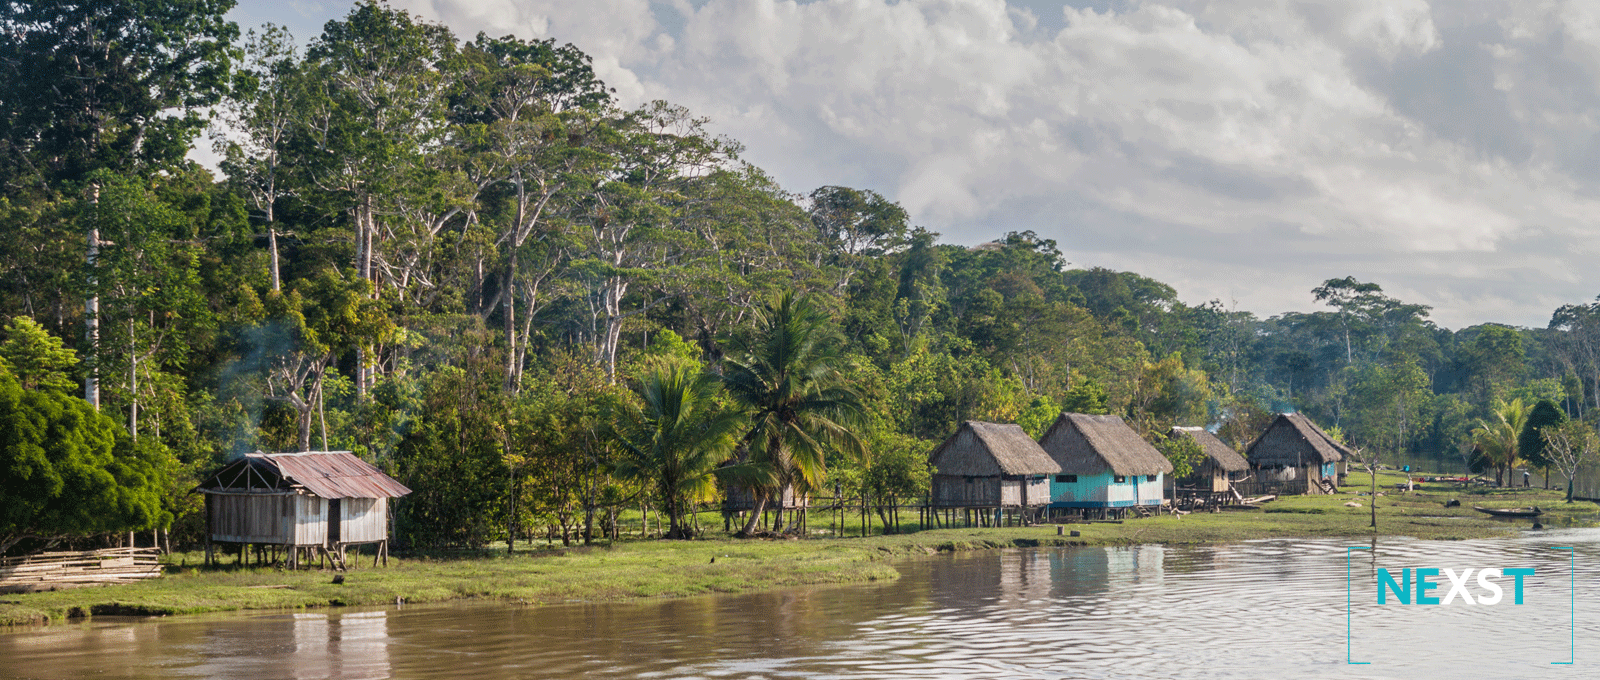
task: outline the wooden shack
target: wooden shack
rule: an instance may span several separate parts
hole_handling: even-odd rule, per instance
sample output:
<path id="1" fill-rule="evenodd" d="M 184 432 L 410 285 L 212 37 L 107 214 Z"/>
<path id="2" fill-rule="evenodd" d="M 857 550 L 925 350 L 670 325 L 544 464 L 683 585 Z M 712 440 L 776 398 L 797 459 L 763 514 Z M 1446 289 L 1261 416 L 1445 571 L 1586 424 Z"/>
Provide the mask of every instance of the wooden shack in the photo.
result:
<path id="1" fill-rule="evenodd" d="M 243 456 L 209 476 L 196 488 L 205 495 L 207 524 L 207 560 L 212 560 L 211 546 L 217 543 L 285 547 L 288 566 L 297 567 L 303 551 L 308 558 L 319 554 L 332 559 L 337 566 L 344 567 L 345 549 L 352 545 L 377 544 L 374 562 L 387 556 L 389 532 L 389 499 L 408 495 L 411 490 L 349 452 L 256 453 Z"/>
<path id="2" fill-rule="evenodd" d="M 1187 437 L 1195 441 L 1200 447 L 1204 457 L 1189 476 L 1177 482 L 1179 486 L 1188 487 L 1197 491 L 1212 493 L 1224 493 L 1230 491 L 1232 483 L 1243 479 L 1249 473 L 1249 463 L 1242 455 L 1208 431 L 1200 427 L 1173 427 L 1168 434 L 1169 438 Z"/>
<path id="3" fill-rule="evenodd" d="M 1326 434 L 1308 418 L 1298 412 L 1279 415 L 1246 451 L 1246 457 L 1259 481 L 1260 488 L 1254 490 L 1263 493 L 1307 493 L 1318 494 L 1335 492 L 1338 480 L 1339 467 L 1351 452 Z"/>
<path id="4" fill-rule="evenodd" d="M 1119 515 L 1128 507 L 1159 506 L 1163 504 L 1165 476 L 1173 471 L 1172 463 L 1117 416 L 1062 413 L 1040 440 L 1040 445 L 1061 468 L 1051 484 L 1051 508 L 1075 510 L 1080 514 Z"/>
<path id="5" fill-rule="evenodd" d="M 1009 512 L 1022 522 L 1049 502 L 1049 476 L 1059 472 L 1060 468 L 1019 425 L 967 421 L 930 454 L 929 463 L 933 469 L 930 500 L 936 518 L 948 522 L 953 519 L 949 511 L 966 509 L 968 520 L 981 524 L 1002 523 Z"/>

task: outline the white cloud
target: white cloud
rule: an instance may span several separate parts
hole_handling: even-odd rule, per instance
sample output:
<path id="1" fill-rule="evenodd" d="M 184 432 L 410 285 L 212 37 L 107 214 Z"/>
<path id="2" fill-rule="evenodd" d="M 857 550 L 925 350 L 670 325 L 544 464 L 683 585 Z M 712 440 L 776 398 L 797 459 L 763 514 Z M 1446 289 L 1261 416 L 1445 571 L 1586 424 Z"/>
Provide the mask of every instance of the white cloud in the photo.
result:
<path id="1" fill-rule="evenodd" d="M 1494 320 L 1541 326 L 1554 306 L 1600 293 L 1600 278 L 1586 265 L 1600 230 L 1593 226 L 1600 175 L 1600 8 L 1586 2 L 1318 0 L 1110 0 L 1111 10 L 1080 9 L 1040 0 L 815 0 L 589 0 L 414 0 L 395 4 L 449 24 L 464 38 L 480 31 L 571 41 L 595 57 L 596 69 L 629 105 L 663 97 L 713 119 L 715 129 L 746 143 L 748 157 L 797 191 L 832 183 L 871 187 L 901 201 L 918 221 L 963 244 L 989 240 L 1008 230 L 1032 229 L 1059 241 L 1075 263 L 1121 267 L 1170 282 L 1191 302 L 1218 296 L 1264 315 L 1312 307 L 1308 290 L 1327 277 L 1353 275 L 1436 309 L 1434 318 L 1451 327 Z"/>

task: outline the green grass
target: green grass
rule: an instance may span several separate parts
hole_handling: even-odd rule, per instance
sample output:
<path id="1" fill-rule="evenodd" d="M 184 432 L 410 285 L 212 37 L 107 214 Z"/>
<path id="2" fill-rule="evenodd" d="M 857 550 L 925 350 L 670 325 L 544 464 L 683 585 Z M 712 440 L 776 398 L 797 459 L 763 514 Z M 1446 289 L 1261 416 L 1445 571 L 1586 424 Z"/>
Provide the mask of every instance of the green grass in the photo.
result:
<path id="1" fill-rule="evenodd" d="M 96 614 L 171 615 L 247 609 L 301 609 L 333 606 L 393 604 L 398 597 L 411 604 L 463 599 L 489 599 L 526 605 L 736 593 L 792 586 L 872 582 L 898 578 L 892 560 L 951 551 L 1058 545 L 1194 544 L 1288 537 L 1372 537 L 1365 474 L 1351 474 L 1340 495 L 1284 497 L 1256 511 L 1235 511 L 1129 520 L 1123 524 L 1070 525 L 1080 536 L 1057 536 L 1056 526 L 916 530 L 916 512 L 907 510 L 901 519 L 909 534 L 860 536 L 859 515 L 850 515 L 850 537 L 837 537 L 824 512 L 811 516 L 811 538 L 803 540 L 738 540 L 721 535 L 721 523 L 702 516 L 702 527 L 716 531 L 697 541 L 624 540 L 615 544 L 566 549 L 523 543 L 513 555 L 502 550 L 451 556 L 391 558 L 388 568 L 370 568 L 370 557 L 336 586 L 329 572 L 234 566 L 200 568 L 198 553 L 168 556 L 172 563 L 165 577 L 136 584 L 0 596 L 0 625 L 28 624 Z M 1379 473 L 1378 534 L 1440 540 L 1487 538 L 1524 530 L 1529 523 L 1492 520 L 1470 506 L 1501 507 L 1541 506 L 1547 513 L 1540 521 L 1551 526 L 1593 526 L 1600 508 L 1591 502 L 1563 503 L 1561 492 L 1536 489 L 1465 489 L 1443 484 L 1419 486 L 1415 492 L 1394 492 L 1403 475 Z M 1460 499 L 1462 507 L 1443 507 L 1450 498 Z M 867 532 L 882 531 L 875 522 Z"/>

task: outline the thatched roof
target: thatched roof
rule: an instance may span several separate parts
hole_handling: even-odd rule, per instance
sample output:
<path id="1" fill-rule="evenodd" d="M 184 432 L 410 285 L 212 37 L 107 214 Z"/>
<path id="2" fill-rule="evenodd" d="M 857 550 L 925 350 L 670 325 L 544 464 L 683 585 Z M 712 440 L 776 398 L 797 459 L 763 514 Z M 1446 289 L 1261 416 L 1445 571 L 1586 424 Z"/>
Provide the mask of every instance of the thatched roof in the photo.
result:
<path id="1" fill-rule="evenodd" d="M 1173 427 L 1169 433 L 1169 437 L 1187 436 L 1197 442 L 1207 457 L 1209 464 L 1226 472 L 1238 472 L 1248 470 L 1249 462 L 1237 452 L 1210 432 L 1200 427 Z"/>
<path id="2" fill-rule="evenodd" d="M 1251 444 L 1246 453 L 1249 462 L 1259 467 L 1299 467 L 1309 464 L 1319 465 L 1338 461 L 1351 454 L 1347 448 L 1335 442 L 1304 415 L 1297 413 L 1279 415 L 1267 429 Z"/>
<path id="3" fill-rule="evenodd" d="M 411 490 L 348 451 L 265 454 L 260 452 L 248 454 L 214 473 L 196 488 L 204 492 L 244 491 L 257 492 L 281 491 L 293 493 L 300 490 L 324 498 L 393 498 L 410 494 Z"/>
<path id="4" fill-rule="evenodd" d="M 1100 474 L 1109 469 L 1114 475 L 1150 475 L 1173 472 L 1172 464 L 1158 451 L 1146 442 L 1117 416 L 1062 413 L 1040 441 L 1040 445 L 1061 467 L 1065 474 Z"/>
<path id="5" fill-rule="evenodd" d="M 1013 424 L 1001 424 L 973 421 L 967 421 L 952 435 L 930 454 L 929 459 L 937 474 L 978 477 L 1053 474 L 1061 472 L 1060 468 L 1020 426 Z"/>

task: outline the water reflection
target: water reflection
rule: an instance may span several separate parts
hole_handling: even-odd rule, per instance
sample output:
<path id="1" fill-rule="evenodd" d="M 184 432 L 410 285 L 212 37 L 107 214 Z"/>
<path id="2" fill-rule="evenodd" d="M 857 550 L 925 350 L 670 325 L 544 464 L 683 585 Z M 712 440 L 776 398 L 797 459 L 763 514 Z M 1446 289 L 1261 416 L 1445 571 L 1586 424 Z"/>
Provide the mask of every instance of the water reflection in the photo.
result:
<path id="1" fill-rule="evenodd" d="M 1573 670 L 1548 664 L 1568 655 L 1567 555 L 1548 546 L 1577 545 L 1579 664 L 1584 663 L 1582 641 L 1600 633 L 1600 618 L 1589 612 L 1587 584 L 1600 575 L 1593 558 L 1600 552 L 1600 530 L 1579 530 L 1512 540 L 1457 542 L 1383 541 L 1352 554 L 1348 566 L 1354 605 L 1350 608 L 1351 655 L 1371 666 L 1345 664 L 1347 541 L 1263 541 L 1217 546 L 1144 546 L 1005 551 L 944 556 L 902 563 L 902 580 L 889 585 L 815 589 L 642 603 L 531 608 L 476 604 L 369 611 L 213 618 L 51 628 L 0 636 L 0 677 L 226 677 L 230 678 L 529 677 L 775 678 L 779 677 L 956 678 L 1422 677 L 1447 674 L 1453 679 L 1544 676 Z M 1536 567 L 1524 607 L 1378 607 L 1371 602 L 1376 567 Z"/>

